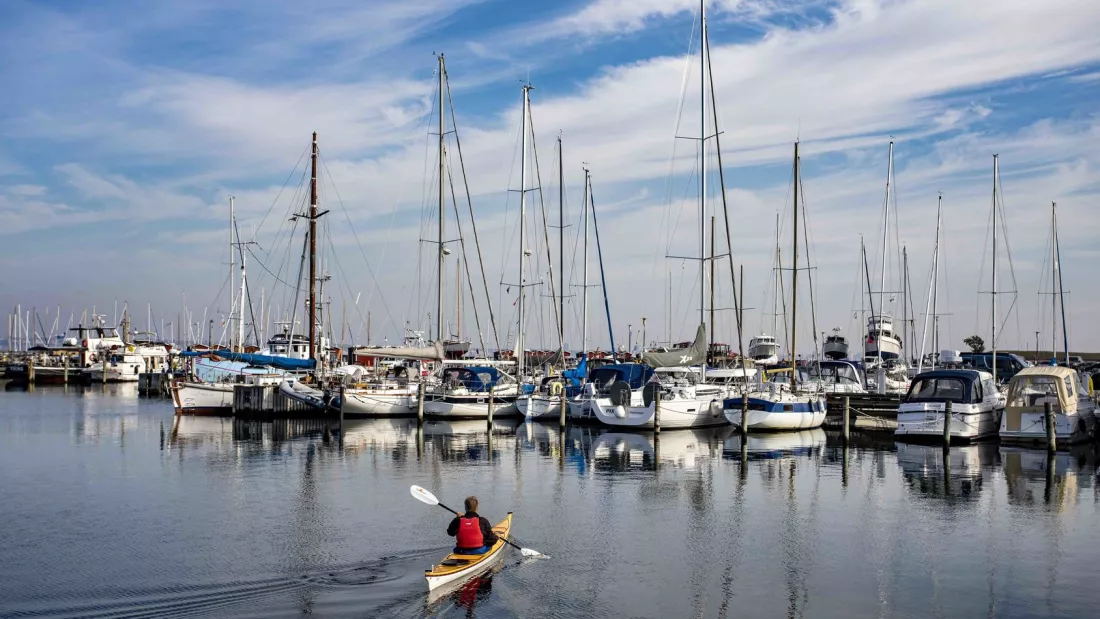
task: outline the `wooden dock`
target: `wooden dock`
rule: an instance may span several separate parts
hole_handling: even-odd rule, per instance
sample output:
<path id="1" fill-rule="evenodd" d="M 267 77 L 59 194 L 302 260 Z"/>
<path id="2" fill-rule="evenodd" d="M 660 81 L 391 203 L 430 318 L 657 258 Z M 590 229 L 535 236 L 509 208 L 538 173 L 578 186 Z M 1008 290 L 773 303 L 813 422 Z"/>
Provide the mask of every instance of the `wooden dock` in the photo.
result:
<path id="1" fill-rule="evenodd" d="M 239 384 L 234 386 L 232 408 L 234 416 L 248 417 L 263 416 L 325 416 L 323 413 L 304 403 L 289 398 L 280 392 L 278 385 L 253 385 Z"/>
<path id="2" fill-rule="evenodd" d="M 887 394 L 867 393 L 865 394 L 829 394 L 827 398 L 827 413 L 824 425 L 827 428 L 838 428 L 842 426 L 843 412 L 846 397 L 850 407 L 850 428 L 854 430 L 892 432 L 897 429 L 897 417 L 901 396 L 896 394 Z"/>

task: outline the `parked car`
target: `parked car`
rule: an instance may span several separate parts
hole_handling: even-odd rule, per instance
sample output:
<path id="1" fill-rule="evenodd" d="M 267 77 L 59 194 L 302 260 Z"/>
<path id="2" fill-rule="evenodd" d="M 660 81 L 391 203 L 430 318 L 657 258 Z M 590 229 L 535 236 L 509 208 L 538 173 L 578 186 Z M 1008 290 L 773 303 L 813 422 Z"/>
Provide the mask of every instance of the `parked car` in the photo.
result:
<path id="1" fill-rule="evenodd" d="M 997 352 L 997 370 L 994 376 L 998 382 L 1006 382 L 1023 369 L 1032 365 L 1018 354 Z M 964 363 L 977 370 L 993 373 L 992 364 L 992 352 L 975 353 L 969 352 L 960 355 Z"/>

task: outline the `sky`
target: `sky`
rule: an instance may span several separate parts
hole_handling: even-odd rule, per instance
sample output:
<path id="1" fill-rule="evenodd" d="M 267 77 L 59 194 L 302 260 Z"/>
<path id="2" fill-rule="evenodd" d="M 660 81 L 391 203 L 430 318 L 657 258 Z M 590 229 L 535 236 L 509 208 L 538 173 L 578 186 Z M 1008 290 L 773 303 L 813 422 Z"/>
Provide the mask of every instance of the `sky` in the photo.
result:
<path id="1" fill-rule="evenodd" d="M 351 0 L 154 3 L 122 0 L 88 3 L 11 0 L 0 6 L 0 78 L 5 84 L 0 124 L 0 307 L 36 312 L 41 332 L 74 325 L 93 310 L 114 321 L 125 305 L 137 324 L 173 333 L 179 324 L 216 321 L 214 340 L 223 337 L 229 307 L 229 198 L 234 197 L 237 232 L 248 270 L 248 322 L 273 330 L 280 321 L 304 324 L 299 273 L 305 222 L 289 218 L 307 206 L 310 133 L 318 131 L 322 272 L 327 325 L 341 343 L 366 342 L 376 343 L 398 343 L 405 327 L 434 334 L 438 218 L 437 53 L 446 58 L 445 193 L 444 328 L 492 348 L 514 345 L 518 313 L 522 87 L 532 85 L 526 183 L 525 346 L 557 347 L 551 280 L 565 288 L 565 342 L 575 350 L 582 340 L 584 168 L 590 169 L 603 272 L 590 229 L 588 335 L 590 347 L 609 348 L 609 313 L 616 346 L 639 343 L 644 316 L 647 343 L 689 340 L 700 318 L 700 203 L 706 210 L 704 253 L 710 253 L 709 216 L 716 216 L 715 301 L 704 278 L 705 305 L 715 307 L 715 340 L 736 344 L 730 259 L 743 272 L 744 339 L 773 329 L 777 213 L 784 292 L 778 312 L 790 317 L 793 147 L 800 149 L 798 353 L 811 353 L 814 333 L 839 332 L 862 341 L 861 302 L 913 320 L 905 345 L 932 351 L 924 337 L 939 195 L 943 210 L 937 304 L 942 348 L 963 348 L 962 339 L 976 333 L 1004 348 L 1061 347 L 1061 324 L 1052 320 L 1051 204 L 1056 201 L 1066 322 L 1072 350 L 1100 350 L 1100 292 L 1092 283 L 1100 176 L 1100 4 L 1086 0 L 807 0 L 710 0 L 706 6 L 711 80 L 700 86 L 698 2 L 687 0 L 573 0 L 517 3 L 500 0 Z M 996 322 L 991 308 L 993 155 L 999 156 Z M 895 142 L 885 276 L 882 227 L 890 140 Z M 563 251 L 559 253 L 559 136 L 565 197 Z M 473 210 L 488 290 L 482 284 L 469 214 Z M 902 296 L 901 266 L 908 262 L 909 295 Z M 861 275 L 861 237 L 871 277 Z M 700 94 L 706 92 L 706 122 L 701 128 Z M 706 175 L 700 175 L 700 143 L 705 144 Z"/>

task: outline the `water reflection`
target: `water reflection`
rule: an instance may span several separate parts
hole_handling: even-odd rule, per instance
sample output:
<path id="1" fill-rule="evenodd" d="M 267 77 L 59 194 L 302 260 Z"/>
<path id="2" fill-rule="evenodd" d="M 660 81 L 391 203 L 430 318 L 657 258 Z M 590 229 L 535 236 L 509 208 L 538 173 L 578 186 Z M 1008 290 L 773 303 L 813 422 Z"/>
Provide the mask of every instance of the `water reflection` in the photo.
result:
<path id="1" fill-rule="evenodd" d="M 948 451 L 937 445 L 925 445 L 899 442 L 896 446 L 898 463 L 908 490 L 915 496 L 921 498 L 957 498 L 965 500 L 977 499 L 985 484 L 985 478 L 999 463 L 999 453 L 997 444 L 977 444 L 951 447 Z"/>
<path id="2" fill-rule="evenodd" d="M 1096 453 L 1089 445 L 1051 454 L 1043 450 L 1008 447 L 1001 447 L 1009 505 L 1034 505 L 1042 503 L 1060 511 L 1069 509 L 1077 503 L 1081 489 L 1094 485 L 1097 463 Z"/>

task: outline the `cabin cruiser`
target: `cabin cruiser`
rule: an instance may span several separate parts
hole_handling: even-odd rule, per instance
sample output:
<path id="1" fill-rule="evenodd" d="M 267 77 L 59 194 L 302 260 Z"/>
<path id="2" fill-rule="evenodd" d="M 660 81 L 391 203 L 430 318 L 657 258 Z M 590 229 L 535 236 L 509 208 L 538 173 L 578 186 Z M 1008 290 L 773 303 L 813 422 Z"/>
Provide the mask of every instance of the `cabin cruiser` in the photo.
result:
<path id="1" fill-rule="evenodd" d="M 387 369 L 385 374 L 368 375 L 361 366 L 347 366 L 335 369 L 334 373 L 341 378 L 343 385 L 338 403 L 345 417 L 350 418 L 390 417 L 415 414 L 418 406 L 419 388 L 419 371 L 414 367 L 396 365 Z"/>
<path id="2" fill-rule="evenodd" d="M 864 356 L 866 360 L 878 359 L 891 360 L 899 358 L 902 344 L 901 339 L 894 333 L 893 318 L 887 315 L 873 315 L 868 320 L 868 328 L 864 351 Z"/>
<path id="3" fill-rule="evenodd" d="M 1076 443 L 1088 440 L 1095 435 L 1096 421 L 1096 406 L 1092 396 L 1076 370 L 1061 366 L 1034 366 L 1023 369 L 1013 377 L 1009 386 L 1006 407 L 1000 425 L 999 433 L 1002 443 L 1046 443 L 1045 405 L 1050 404 L 1053 410 L 1055 438 L 1059 444 Z"/>
<path id="4" fill-rule="evenodd" d="M 833 360 L 839 360 L 848 358 L 849 350 L 849 345 L 846 337 L 839 334 L 839 328 L 834 328 L 834 333 L 826 337 L 822 350 L 822 353 L 825 358 Z"/>
<path id="5" fill-rule="evenodd" d="M 605 406 L 609 405 L 610 389 L 612 384 L 625 383 L 631 391 L 642 389 L 652 376 L 654 370 L 646 365 L 634 363 L 600 365 L 590 371 L 580 393 L 567 401 L 567 414 L 571 419 L 586 420 L 596 420 L 596 400 L 606 399 Z"/>
<path id="6" fill-rule="evenodd" d="M 826 398 L 813 385 L 803 368 L 798 368 L 798 375 L 793 377 L 791 367 L 766 372 L 764 378 L 768 380 L 747 393 L 748 419 L 743 421 L 743 399 L 735 396 L 724 401 L 723 410 L 725 418 L 732 424 L 738 426 L 746 422 L 749 430 L 800 430 L 818 428 L 823 424 L 826 413 Z"/>
<path id="7" fill-rule="evenodd" d="M 991 374 L 967 369 L 950 369 L 923 372 L 914 378 L 907 394 L 899 406 L 895 436 L 902 440 L 907 437 L 943 439 L 946 403 L 951 402 L 952 412 L 949 431 L 952 440 L 975 440 L 996 435 L 1005 406 L 1005 397 L 999 392 Z"/>
<path id="8" fill-rule="evenodd" d="M 750 358 L 760 365 L 771 365 L 778 362 L 778 345 L 775 336 L 762 334 L 750 339 L 748 353 Z"/>

